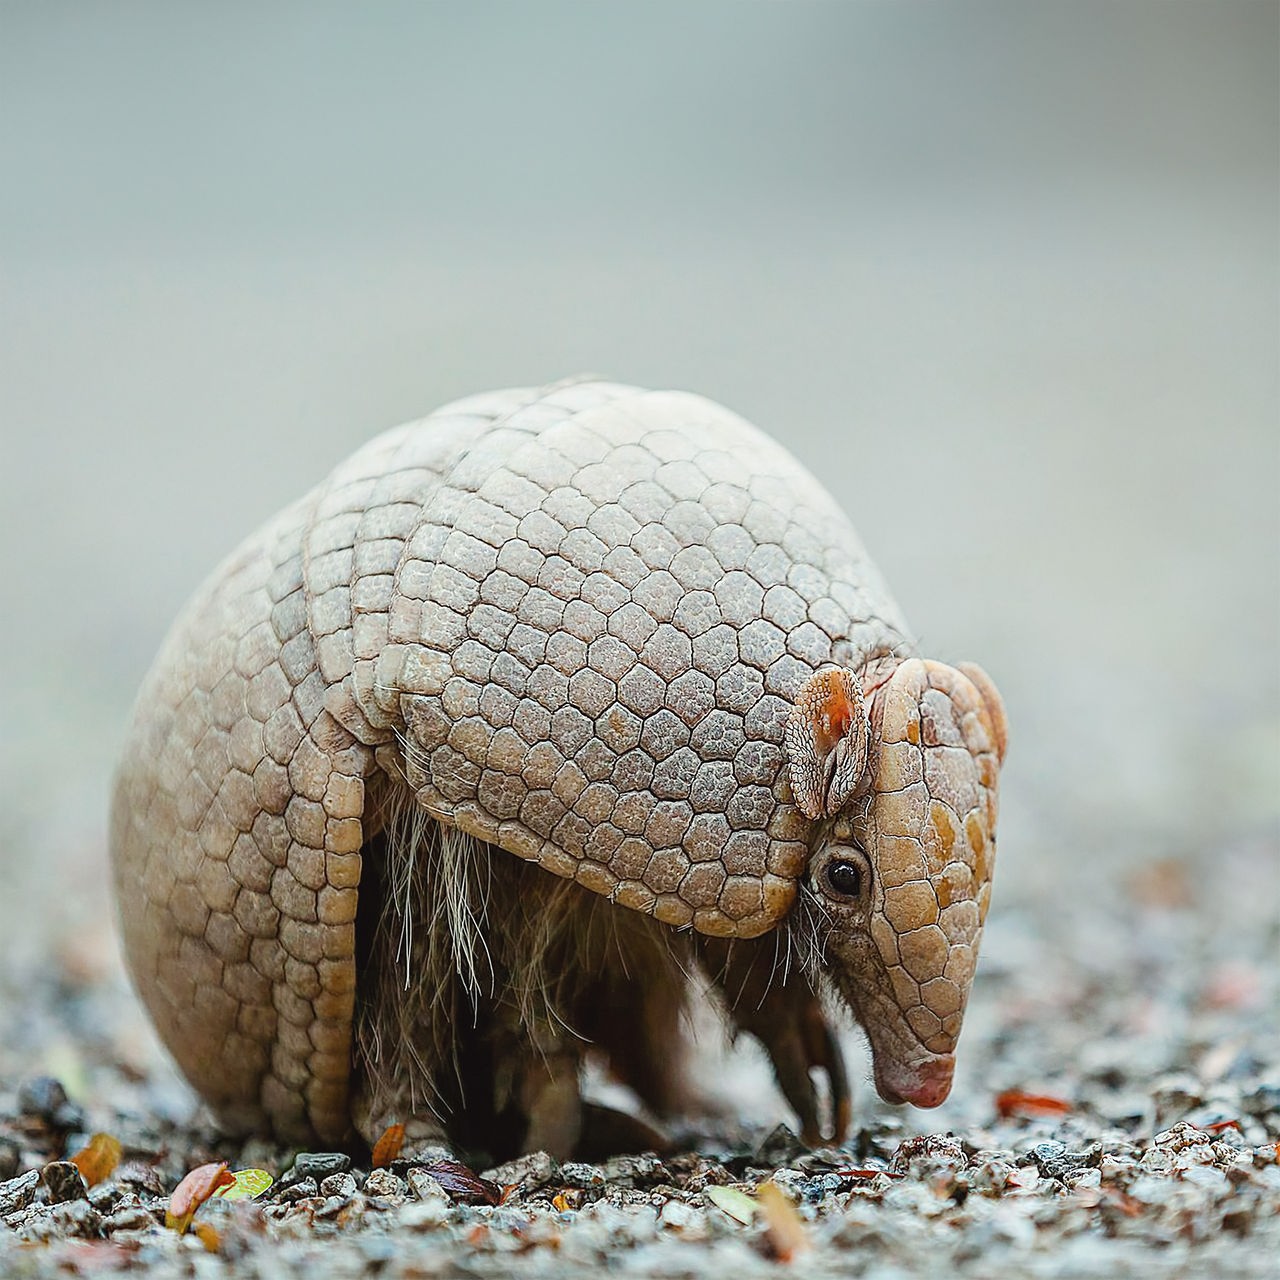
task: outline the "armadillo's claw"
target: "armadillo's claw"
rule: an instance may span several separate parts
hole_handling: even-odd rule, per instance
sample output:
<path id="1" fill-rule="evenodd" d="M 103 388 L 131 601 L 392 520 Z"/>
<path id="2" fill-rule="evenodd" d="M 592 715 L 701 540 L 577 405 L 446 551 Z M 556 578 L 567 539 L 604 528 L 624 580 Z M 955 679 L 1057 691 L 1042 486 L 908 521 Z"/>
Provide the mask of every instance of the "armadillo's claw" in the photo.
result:
<path id="1" fill-rule="evenodd" d="M 811 1146 L 838 1145 L 847 1133 L 851 1112 L 851 1098 L 844 1060 L 838 1041 L 828 1025 L 816 998 L 807 995 L 797 1009 L 795 993 L 787 992 L 786 999 L 791 1008 L 791 1017 L 770 1017 L 754 1020 L 749 1028 L 763 1044 L 770 1057 L 778 1085 L 800 1121 L 802 1141 Z M 823 1133 L 820 1100 L 813 1073 L 817 1069 L 827 1077 L 830 1106 L 830 1133 Z M 780 1000 L 769 1013 L 779 1013 Z"/>
<path id="2" fill-rule="evenodd" d="M 728 944 L 719 939 L 703 938 L 696 941 L 707 972 L 723 992 L 735 1027 L 756 1037 L 768 1053 L 779 1088 L 799 1119 L 803 1141 L 813 1146 L 841 1142 L 848 1129 L 852 1105 L 848 1077 L 838 1041 L 830 1029 L 817 996 L 799 974 L 778 981 L 764 951 L 744 943 Z M 827 1076 L 830 1107 L 830 1135 L 822 1132 L 822 1106 L 812 1071 L 817 1068 Z"/>
<path id="3" fill-rule="evenodd" d="M 830 1143 L 837 1146 L 844 1141 L 850 1123 L 852 1102 L 846 1067 L 839 1041 L 819 1011 L 817 1015 L 820 1038 L 813 1064 L 824 1071 L 828 1080 L 831 1116 L 831 1128 Z"/>
<path id="4" fill-rule="evenodd" d="M 799 1022 L 775 1024 L 775 1030 L 767 1032 L 762 1024 L 751 1029 L 761 1041 L 770 1057 L 778 1085 L 800 1122 L 802 1139 L 806 1144 L 815 1145 L 820 1139 L 820 1126 L 817 1094 L 809 1072 L 810 1062 Z"/>

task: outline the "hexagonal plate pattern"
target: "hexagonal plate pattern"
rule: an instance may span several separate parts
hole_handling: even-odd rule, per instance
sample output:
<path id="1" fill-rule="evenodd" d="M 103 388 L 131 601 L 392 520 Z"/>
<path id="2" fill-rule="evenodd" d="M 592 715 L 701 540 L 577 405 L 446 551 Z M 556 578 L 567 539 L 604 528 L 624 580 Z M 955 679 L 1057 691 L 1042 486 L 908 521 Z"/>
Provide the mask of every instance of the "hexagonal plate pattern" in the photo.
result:
<path id="1" fill-rule="evenodd" d="M 377 775 L 408 783 L 429 813 L 627 906 L 706 933 L 751 937 L 786 915 L 807 857 L 807 823 L 793 807 L 782 764 L 786 716 L 804 680 L 831 662 L 856 668 L 876 654 L 908 648 L 905 626 L 837 503 L 785 450 L 725 409 L 694 395 L 584 382 L 473 397 L 373 440 L 235 553 L 201 589 L 170 635 L 141 693 L 116 788 L 112 847 L 126 948 L 137 986 L 181 1067 L 230 1124 L 244 1129 L 268 1119 L 282 1136 L 338 1139 L 346 1132 L 356 913 L 367 783 Z"/>

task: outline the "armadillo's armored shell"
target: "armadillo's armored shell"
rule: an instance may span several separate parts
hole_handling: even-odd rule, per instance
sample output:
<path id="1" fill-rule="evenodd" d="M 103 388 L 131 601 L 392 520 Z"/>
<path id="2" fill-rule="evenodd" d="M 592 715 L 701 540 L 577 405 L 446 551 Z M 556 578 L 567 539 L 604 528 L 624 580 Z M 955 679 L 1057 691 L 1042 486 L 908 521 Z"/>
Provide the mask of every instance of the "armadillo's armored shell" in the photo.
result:
<path id="1" fill-rule="evenodd" d="M 791 804 L 782 750 L 787 718 L 804 681 L 831 663 L 849 665 L 902 635 L 848 520 L 821 486 L 784 450 L 729 411 L 697 396 L 583 382 L 540 393 L 514 393 L 504 416 L 461 439 L 445 479 L 413 495 L 391 574 L 390 555 L 376 557 L 365 572 L 356 553 L 336 590 L 316 598 L 316 611 L 353 626 L 348 643 L 320 643 L 321 671 L 332 685 L 351 675 L 352 705 L 330 704 L 348 727 L 404 725 L 404 751 L 395 761 L 430 814 L 665 922 L 719 935 L 754 936 L 775 925 L 789 910 L 807 857 L 807 823 Z M 349 531 L 360 550 L 362 512 Z"/>
<path id="2" fill-rule="evenodd" d="M 664 921 L 737 937 L 763 932 L 787 913 L 806 860 L 806 821 L 792 805 L 782 750 L 789 711 L 804 682 L 832 664 L 856 670 L 875 655 L 908 649 L 902 621 L 836 501 L 784 450 L 733 414 L 699 397 L 586 382 L 476 397 L 378 437 L 242 547 L 206 582 L 172 632 L 141 693 L 115 792 L 112 851 L 129 967 L 162 1035 L 190 1078 L 230 1123 L 337 1140 L 346 1127 L 361 848 L 374 826 L 365 804 L 373 779 L 407 781 L 431 814 Z"/>

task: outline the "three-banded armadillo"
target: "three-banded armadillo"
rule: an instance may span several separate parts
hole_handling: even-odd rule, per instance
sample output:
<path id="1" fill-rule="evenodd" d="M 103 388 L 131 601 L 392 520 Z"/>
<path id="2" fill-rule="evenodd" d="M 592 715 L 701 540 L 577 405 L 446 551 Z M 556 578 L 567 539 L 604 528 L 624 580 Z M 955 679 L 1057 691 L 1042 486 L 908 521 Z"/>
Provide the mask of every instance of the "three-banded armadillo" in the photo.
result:
<path id="1" fill-rule="evenodd" d="M 849 1112 L 844 1068 L 817 999 L 824 984 L 843 998 L 869 1036 L 880 1094 L 930 1107 L 945 1098 L 990 892 L 998 770 L 1007 736 L 1000 698 L 981 669 L 919 660 L 903 620 L 838 504 L 783 448 L 729 411 L 695 395 L 584 381 L 470 397 L 376 438 L 243 544 L 201 588 L 174 627 L 140 693 L 113 797 L 112 860 L 127 957 L 137 988 L 180 1067 L 228 1127 L 334 1142 L 406 1121 L 414 1141 L 569 1154 L 584 1137 L 578 1065 L 592 1044 L 657 1113 L 687 1106 L 680 1069 L 681 1011 L 695 966 L 722 992 L 733 1025 L 758 1035 L 809 1135 L 820 1128 L 812 1066 L 828 1072 L 837 1134 Z"/>

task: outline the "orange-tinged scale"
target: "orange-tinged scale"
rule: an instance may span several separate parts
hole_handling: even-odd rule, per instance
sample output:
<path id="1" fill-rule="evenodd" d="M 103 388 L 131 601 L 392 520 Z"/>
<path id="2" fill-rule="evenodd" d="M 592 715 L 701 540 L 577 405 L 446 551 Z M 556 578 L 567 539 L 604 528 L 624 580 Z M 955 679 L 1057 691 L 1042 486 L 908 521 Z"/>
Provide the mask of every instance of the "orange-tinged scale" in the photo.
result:
<path id="1" fill-rule="evenodd" d="M 953 885 L 950 877 L 941 877 L 936 886 L 937 899 L 939 907 L 944 910 L 952 904 L 953 898 Z"/>
<path id="2" fill-rule="evenodd" d="M 950 810 L 940 802 L 934 801 L 931 806 L 931 820 L 937 838 L 941 862 L 944 864 L 950 857 L 954 844 L 956 831 Z"/>
<path id="3" fill-rule="evenodd" d="M 989 865 L 986 841 L 983 825 L 975 812 L 967 816 L 965 824 L 967 837 L 974 855 L 974 877 L 980 885 L 989 878 Z"/>

